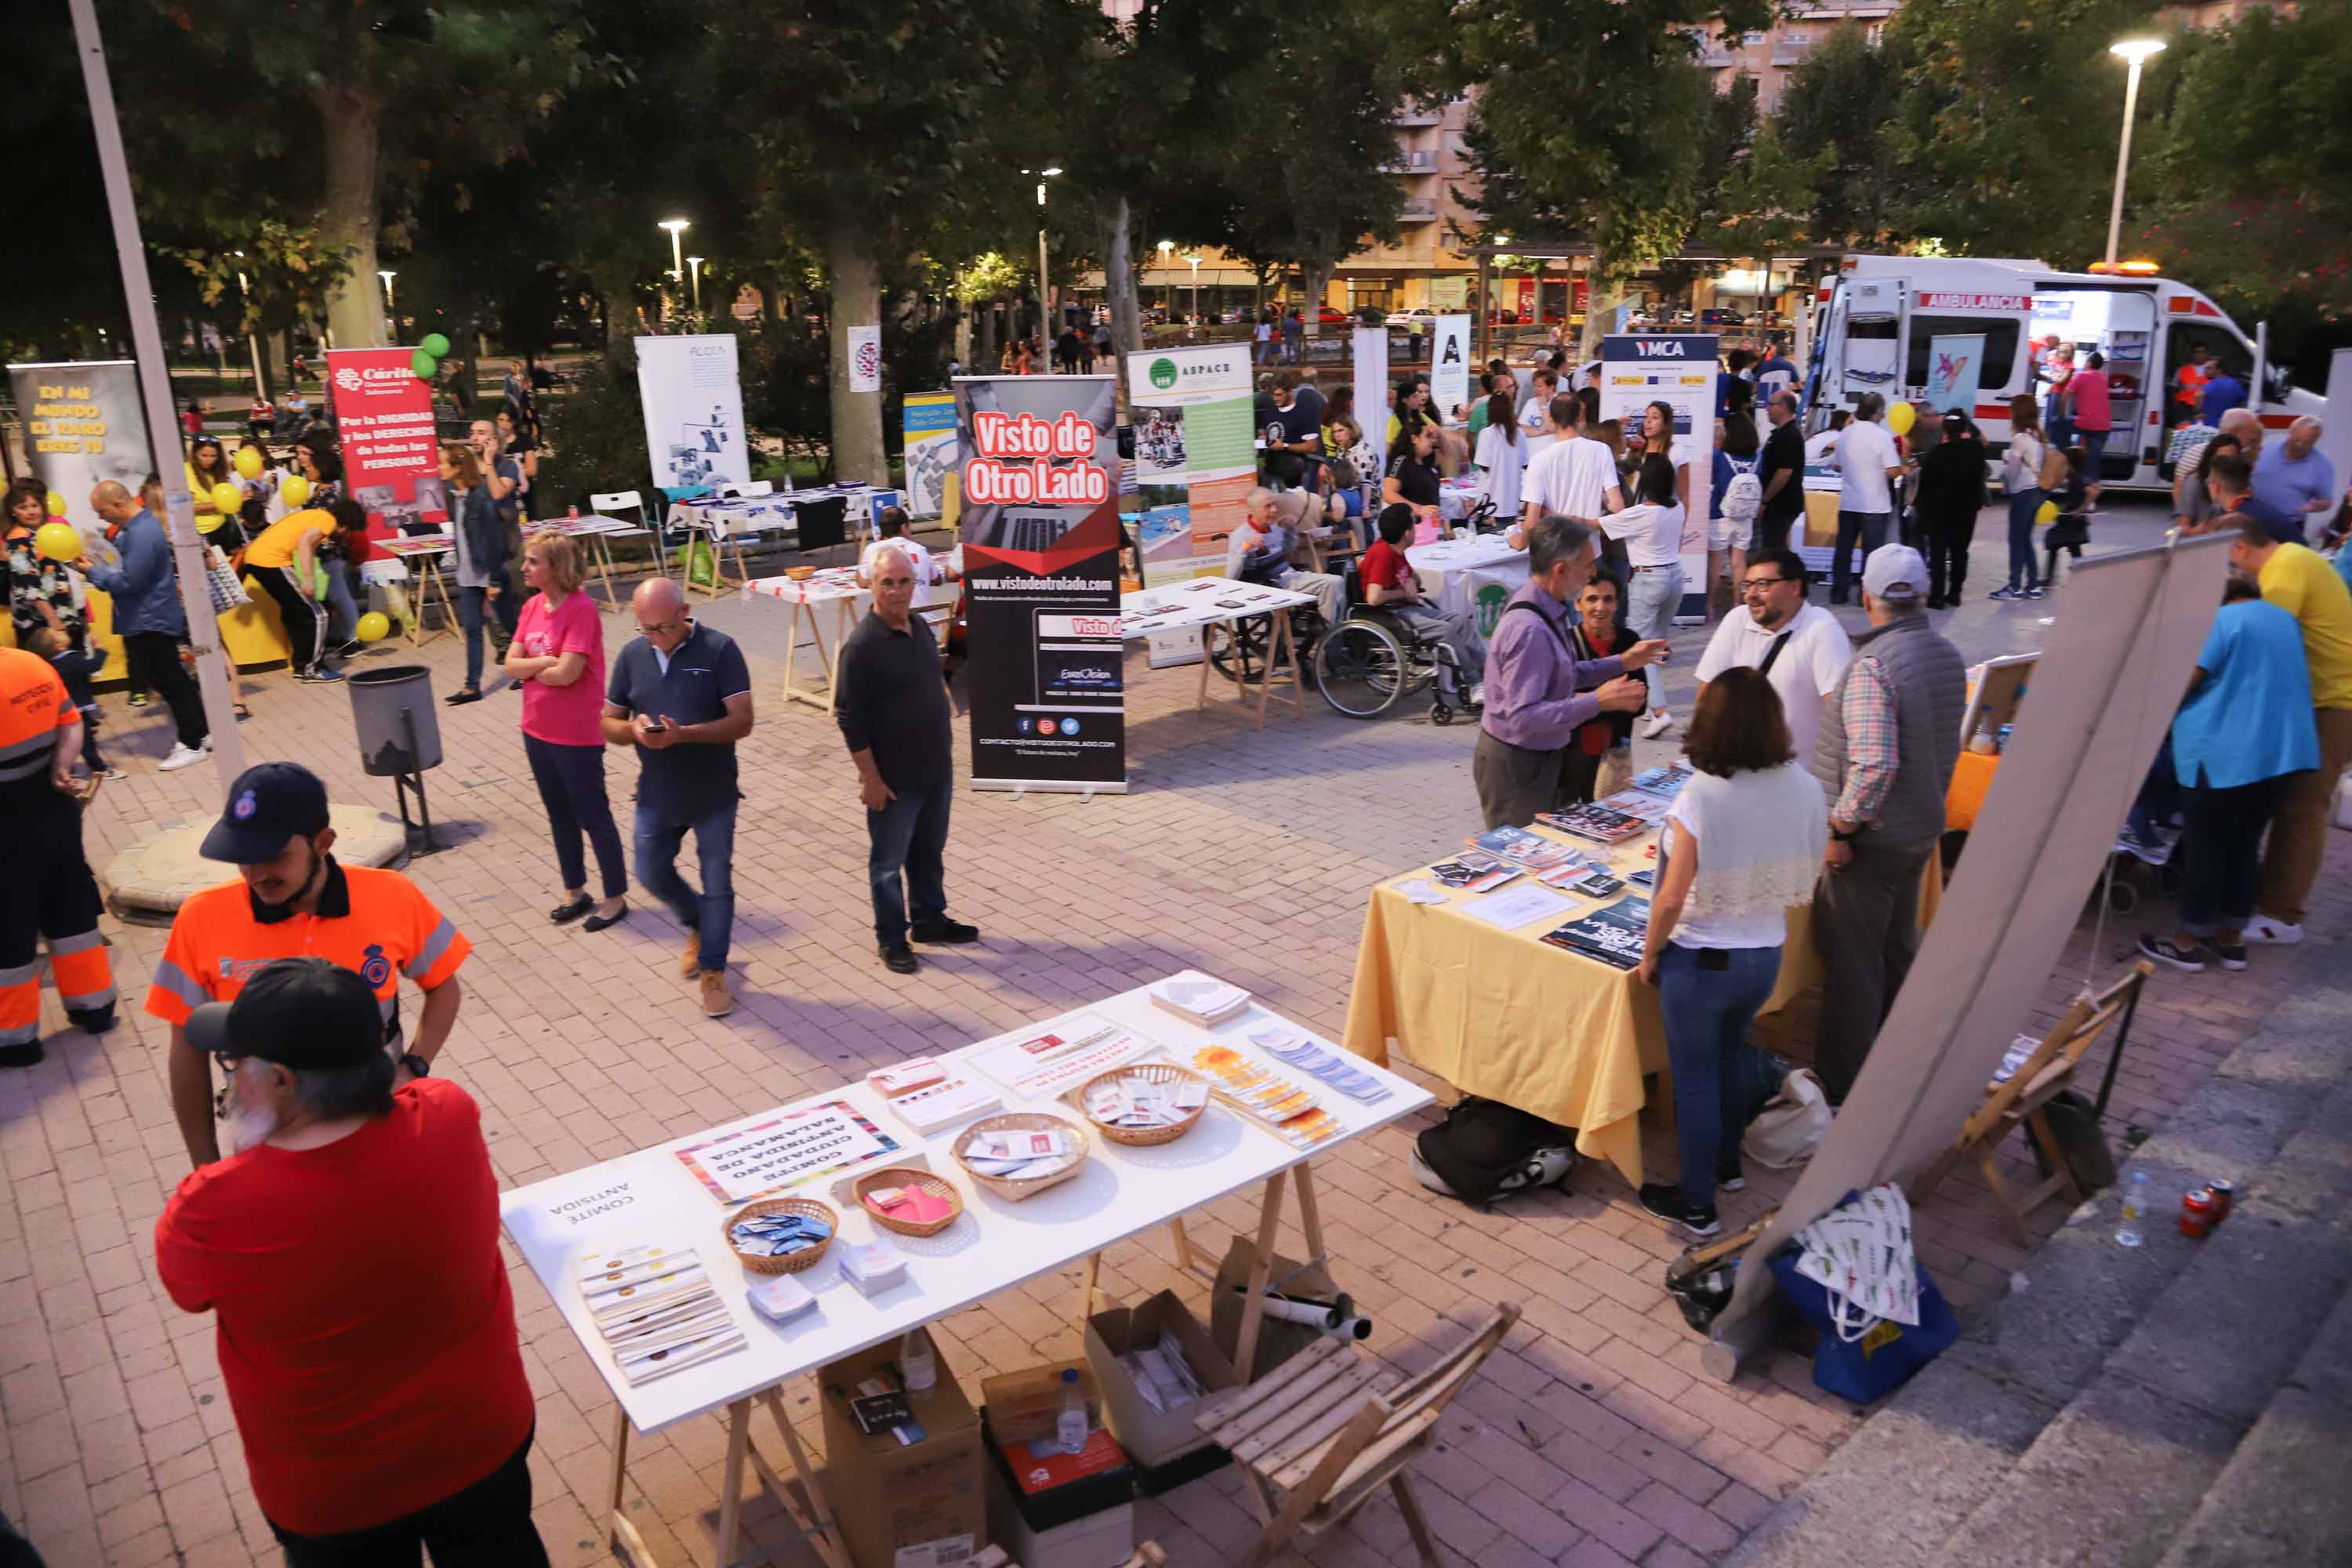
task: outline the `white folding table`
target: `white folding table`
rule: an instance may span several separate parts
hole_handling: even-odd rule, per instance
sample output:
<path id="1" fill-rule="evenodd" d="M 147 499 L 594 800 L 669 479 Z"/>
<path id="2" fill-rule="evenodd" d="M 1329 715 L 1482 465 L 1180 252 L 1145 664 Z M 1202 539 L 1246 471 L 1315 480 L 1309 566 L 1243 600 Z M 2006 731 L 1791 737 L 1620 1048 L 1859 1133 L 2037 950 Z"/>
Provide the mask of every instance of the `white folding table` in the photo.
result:
<path id="1" fill-rule="evenodd" d="M 1122 595 L 1120 632 L 1125 641 L 1141 640 L 1160 633 L 1234 624 L 1245 617 L 1265 614 L 1272 618 L 1266 651 L 1267 666 L 1261 679 L 1256 706 L 1256 728 L 1263 729 L 1276 675 L 1288 677 L 1294 709 L 1302 719 L 1306 710 L 1297 668 L 1298 656 L 1290 624 L 1290 611 L 1314 602 L 1312 596 L 1291 590 L 1218 577 L 1195 577 Z M 1211 662 L 1204 645 L 1197 709 L 1206 710 Z M 1237 679 L 1234 704 L 1246 711 L 1250 701 L 1245 684 Z"/>
<path id="2" fill-rule="evenodd" d="M 871 601 L 872 589 L 857 584 L 854 567 L 824 568 L 805 578 L 781 576 L 749 580 L 740 586 L 743 598 L 777 600 L 793 606 L 782 664 L 782 697 L 832 711 L 835 700 L 835 672 L 840 648 Z M 795 661 L 804 628 L 824 672 L 822 686 L 803 686 L 794 679 Z M 915 609 L 951 605 L 956 589 L 954 583 L 918 584 L 913 603 Z M 834 648 L 828 654 L 820 606 L 834 605 Z"/>
<path id="3" fill-rule="evenodd" d="M 409 570 L 414 586 L 407 632 L 412 647 L 420 647 L 432 637 L 455 628 L 455 610 L 440 569 L 440 561 L 454 550 L 454 536 L 445 532 L 398 535 L 373 540 L 372 544 L 402 561 Z M 424 613 L 429 599 L 438 596 L 443 613 L 443 626 L 429 632 L 424 629 Z"/>
<path id="4" fill-rule="evenodd" d="M 1292 1023 L 1258 1006 L 1216 1031 L 1202 1030 L 1153 1005 L 1142 987 L 1073 1009 L 1154 1038 L 1180 1062 L 1212 1041 L 1238 1047 L 1266 1067 L 1314 1089 L 1342 1131 L 1307 1153 L 1216 1100 L 1190 1132 L 1171 1144 L 1144 1148 L 1114 1145 L 1090 1133 L 1090 1156 L 1078 1176 L 1017 1204 L 977 1189 L 956 1163 L 950 1147 L 961 1128 L 920 1138 L 884 1110 L 884 1097 L 862 1080 L 782 1107 L 845 1100 L 902 1145 L 868 1170 L 918 1152 L 965 1197 L 966 1214 L 934 1237 L 891 1237 L 907 1259 L 908 1281 L 869 1300 L 845 1280 L 832 1255 L 798 1276 L 819 1304 L 786 1324 L 768 1323 L 745 1300 L 749 1279 L 725 1243 L 723 1206 L 675 1156 L 675 1149 L 709 1142 L 716 1128 L 500 1194 L 502 1224 L 617 1399 L 607 1532 L 635 1568 L 653 1568 L 653 1558 L 622 1508 L 630 1429 L 651 1435 L 701 1415 L 724 1413 L 729 1433 L 714 1566 L 734 1562 L 747 1460 L 829 1568 L 850 1568 L 821 1486 L 778 1394 L 782 1384 L 1072 1263 L 1086 1264 L 1085 1311 L 1092 1312 L 1100 1253 L 1108 1247 L 1165 1224 L 1173 1226 L 1182 1267 L 1200 1272 L 1181 1221 L 1190 1212 L 1251 1186 L 1263 1189 L 1248 1300 L 1240 1327 L 1237 1371 L 1250 1377 L 1282 1210 L 1285 1184 L 1294 1189 L 1313 1268 L 1327 1258 L 1308 1161 L 1429 1106 L 1431 1094 L 1316 1036 L 1321 1045 L 1389 1089 L 1387 1099 L 1363 1105 L 1245 1046 L 1250 1032 Z M 582 1256 L 639 1244 L 693 1245 L 749 1346 L 639 1386 L 623 1380 L 573 1282 Z M 772 1413 L 803 1496 L 796 1497 L 749 1437 L 753 1403 Z M 949 1053 L 950 1063 L 1051 1026 L 1050 1018 Z M 1084 1116 L 1062 1103 L 1005 1095 L 1005 1109 L 1045 1110 L 1083 1125 Z M 835 1202 L 846 1239 L 863 1239 L 871 1227 L 852 1205 Z M 831 1174 L 793 1189 L 833 1203 Z"/>

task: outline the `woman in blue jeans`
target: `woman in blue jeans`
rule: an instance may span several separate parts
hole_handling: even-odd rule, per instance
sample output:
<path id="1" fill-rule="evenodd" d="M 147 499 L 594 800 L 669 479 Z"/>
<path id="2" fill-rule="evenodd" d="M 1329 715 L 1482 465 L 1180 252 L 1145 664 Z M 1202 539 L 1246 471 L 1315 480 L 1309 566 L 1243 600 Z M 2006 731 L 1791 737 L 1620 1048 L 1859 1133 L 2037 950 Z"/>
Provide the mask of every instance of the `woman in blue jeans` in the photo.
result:
<path id="1" fill-rule="evenodd" d="M 1679 1182 L 1644 1184 L 1638 1194 L 1643 1208 L 1700 1239 L 1717 1234 L 1717 1191 L 1744 1186 L 1738 1151 L 1749 1106 L 1736 1089 L 1749 1025 L 1778 981 L 1788 907 L 1809 904 L 1826 847 L 1828 806 L 1820 784 L 1797 761 L 1784 710 L 1767 677 L 1754 669 L 1734 668 L 1706 683 L 1687 732 L 1686 753 L 1696 773 L 1676 796 L 1662 830 L 1657 883 L 1639 980 L 1657 987 L 1666 1033 L 1679 1147 Z"/>
<path id="2" fill-rule="evenodd" d="M 452 706 L 481 700 L 486 611 L 496 619 L 499 657 L 502 663 L 518 622 L 520 608 L 510 585 L 507 531 L 484 482 L 478 455 L 465 442 L 450 442 L 442 447 L 438 470 L 447 490 L 455 550 L 459 616 L 467 650 L 466 685 L 444 700 Z"/>
<path id="3" fill-rule="evenodd" d="M 2009 510 L 2009 569 L 2007 584 L 1987 595 L 1995 600 L 2037 599 L 2043 596 L 2032 534 L 2035 518 L 2046 496 L 2039 482 L 2046 447 L 2034 398 L 2021 394 L 2011 399 L 2012 431 L 2004 457 L 2003 478 Z"/>

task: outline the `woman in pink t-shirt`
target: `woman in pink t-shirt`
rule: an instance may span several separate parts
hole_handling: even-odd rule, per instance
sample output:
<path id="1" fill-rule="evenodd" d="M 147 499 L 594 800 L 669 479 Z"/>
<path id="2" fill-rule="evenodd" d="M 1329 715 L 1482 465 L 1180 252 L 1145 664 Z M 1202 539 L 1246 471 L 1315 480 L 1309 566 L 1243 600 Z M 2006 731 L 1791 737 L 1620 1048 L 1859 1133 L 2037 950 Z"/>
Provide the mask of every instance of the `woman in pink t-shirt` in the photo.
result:
<path id="1" fill-rule="evenodd" d="M 2112 390 L 2103 354 L 2094 350 L 2088 356 L 2084 366 L 2067 381 L 2064 391 L 2074 426 L 2085 456 L 2089 480 L 2085 513 L 2095 511 L 2101 487 L 2099 482 L 2103 456 L 2112 430 Z"/>
<path id="2" fill-rule="evenodd" d="M 601 931 L 625 919 L 626 863 L 606 795 L 601 722 L 606 665 L 599 606 L 582 591 L 583 573 L 578 545 L 557 529 L 534 533 L 524 548 L 522 570 L 525 585 L 538 591 L 523 606 L 505 664 L 506 673 L 520 686 L 525 751 L 548 815 L 563 882 L 565 901 L 548 914 L 559 925 L 587 916 L 583 930 Z M 600 903 L 588 898 L 582 840 L 583 831 L 596 852 L 604 896 Z"/>

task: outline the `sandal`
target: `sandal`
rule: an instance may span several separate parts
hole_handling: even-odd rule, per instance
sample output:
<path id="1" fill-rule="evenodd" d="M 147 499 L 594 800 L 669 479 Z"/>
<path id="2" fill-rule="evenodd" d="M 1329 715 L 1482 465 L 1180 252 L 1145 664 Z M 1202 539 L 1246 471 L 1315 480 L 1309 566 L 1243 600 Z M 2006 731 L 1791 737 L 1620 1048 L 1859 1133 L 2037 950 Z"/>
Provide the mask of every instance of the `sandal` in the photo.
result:
<path id="1" fill-rule="evenodd" d="M 241 722 L 250 720 L 252 714 L 247 705 L 242 702 L 234 703 L 234 716 L 237 721 Z"/>

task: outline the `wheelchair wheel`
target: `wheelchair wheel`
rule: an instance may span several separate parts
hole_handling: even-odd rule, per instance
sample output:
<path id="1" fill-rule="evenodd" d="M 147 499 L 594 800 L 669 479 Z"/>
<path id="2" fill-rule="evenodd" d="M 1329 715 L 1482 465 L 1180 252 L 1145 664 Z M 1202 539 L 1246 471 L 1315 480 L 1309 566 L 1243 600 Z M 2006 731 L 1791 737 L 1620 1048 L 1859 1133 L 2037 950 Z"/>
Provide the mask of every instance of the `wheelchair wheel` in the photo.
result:
<path id="1" fill-rule="evenodd" d="M 1212 666 L 1226 679 L 1246 685 L 1263 680 L 1268 665 L 1271 617 L 1260 615 L 1242 619 L 1235 623 L 1212 623 L 1203 628 L 1203 650 Z"/>
<path id="2" fill-rule="evenodd" d="M 1455 715 L 1455 710 L 1440 700 L 1433 705 L 1430 715 L 1433 724 L 1438 727 L 1445 727 L 1451 724 Z"/>
<path id="3" fill-rule="evenodd" d="M 1318 685 L 1327 703 L 1342 715 L 1370 719 L 1391 709 L 1412 683 L 1410 663 L 1405 647 L 1385 626 L 1370 619 L 1349 619 L 1329 628 L 1318 643 L 1315 663 Z"/>

